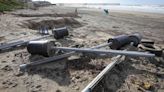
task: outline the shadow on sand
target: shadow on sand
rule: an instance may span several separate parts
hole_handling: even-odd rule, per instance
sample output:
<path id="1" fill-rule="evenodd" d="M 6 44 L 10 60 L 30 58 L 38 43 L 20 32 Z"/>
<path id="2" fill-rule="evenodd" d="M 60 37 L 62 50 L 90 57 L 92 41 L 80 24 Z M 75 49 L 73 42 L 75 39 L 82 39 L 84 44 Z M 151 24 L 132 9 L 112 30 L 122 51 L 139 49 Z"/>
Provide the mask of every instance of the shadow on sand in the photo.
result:
<path id="1" fill-rule="evenodd" d="M 127 62 L 122 61 L 124 62 L 122 62 L 118 65 L 117 65 L 106 75 L 105 76 L 102 80 L 93 90 L 93 92 L 115 92 L 122 87 L 125 82 L 125 81 L 129 75 L 143 74 L 147 74 L 152 75 L 158 77 L 156 78 L 164 79 L 164 74 L 155 72 L 147 71 L 148 70 L 136 69 L 136 68 L 132 66 L 132 64 L 137 63 L 138 63 L 138 61 L 136 62 L 132 62 L 128 60 L 124 60 Z M 164 63 L 163 66 L 155 61 L 155 59 L 153 59 L 153 61 L 149 59 L 147 60 L 150 60 L 146 63 L 151 63 L 156 65 L 157 66 L 162 67 L 160 68 L 164 67 Z M 153 87 L 149 89 L 149 91 L 154 92 L 155 92 L 156 88 L 154 87 Z M 124 92 L 128 91 L 130 90 L 126 90 Z M 139 88 L 138 91 L 140 90 Z"/>
<path id="2" fill-rule="evenodd" d="M 102 65 L 98 65 L 98 66 L 90 64 L 91 58 L 87 57 L 82 57 L 80 58 L 71 60 L 65 59 L 59 60 L 61 61 L 56 61 L 42 65 L 37 65 L 39 66 L 33 67 L 28 69 L 27 72 L 30 75 L 35 75 L 35 74 L 39 75 L 43 78 L 47 78 L 52 80 L 56 82 L 57 83 L 62 86 L 66 86 L 70 85 L 71 81 L 71 79 L 72 79 L 70 74 L 70 70 L 92 70 L 94 71 L 99 70 L 99 71 L 103 69 L 105 67 Z M 33 62 L 39 59 L 37 58 L 40 58 L 41 60 L 42 57 L 31 56 L 30 59 L 31 62 Z"/>

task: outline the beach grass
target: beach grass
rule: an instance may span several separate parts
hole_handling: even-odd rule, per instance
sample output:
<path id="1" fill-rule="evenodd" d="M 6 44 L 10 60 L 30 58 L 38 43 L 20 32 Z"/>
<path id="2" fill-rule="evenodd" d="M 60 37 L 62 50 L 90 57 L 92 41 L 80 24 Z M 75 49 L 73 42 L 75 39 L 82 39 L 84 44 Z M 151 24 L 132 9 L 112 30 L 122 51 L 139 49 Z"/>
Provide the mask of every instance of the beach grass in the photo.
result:
<path id="1" fill-rule="evenodd" d="M 0 12 L 6 11 L 10 11 L 16 9 L 23 8 L 24 4 L 15 0 L 0 0 Z"/>

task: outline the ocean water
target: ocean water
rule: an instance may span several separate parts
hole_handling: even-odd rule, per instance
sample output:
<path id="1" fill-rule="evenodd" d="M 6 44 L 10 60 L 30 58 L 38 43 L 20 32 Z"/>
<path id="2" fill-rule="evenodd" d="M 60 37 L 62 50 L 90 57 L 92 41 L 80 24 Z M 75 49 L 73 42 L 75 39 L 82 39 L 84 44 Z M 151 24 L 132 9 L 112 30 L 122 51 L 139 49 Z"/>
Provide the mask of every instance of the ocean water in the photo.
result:
<path id="1" fill-rule="evenodd" d="M 80 4 L 82 5 L 77 4 L 79 5 L 73 4 L 71 5 L 67 5 L 65 6 L 78 7 L 86 7 L 93 8 L 102 9 L 117 10 L 133 11 L 144 12 L 155 13 L 164 14 L 164 6 L 158 5 L 84 5 Z"/>

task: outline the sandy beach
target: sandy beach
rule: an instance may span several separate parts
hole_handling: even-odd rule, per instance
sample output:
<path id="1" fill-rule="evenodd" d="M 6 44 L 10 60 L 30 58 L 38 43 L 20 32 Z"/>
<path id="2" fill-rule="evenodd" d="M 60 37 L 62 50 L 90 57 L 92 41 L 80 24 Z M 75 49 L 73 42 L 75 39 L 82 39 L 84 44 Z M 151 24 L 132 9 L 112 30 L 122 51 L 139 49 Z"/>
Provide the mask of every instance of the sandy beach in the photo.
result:
<path id="1" fill-rule="evenodd" d="M 47 26 L 50 30 L 56 27 L 68 26 L 70 29 L 69 36 L 62 39 L 56 41 L 60 42 L 64 46 L 76 46 L 89 47 L 97 45 L 106 42 L 110 38 L 117 35 L 124 34 L 129 34 L 133 33 L 138 32 L 142 34 L 144 39 L 149 39 L 155 41 L 156 44 L 162 48 L 164 48 L 164 14 L 146 13 L 142 12 L 124 11 L 115 11 L 111 10 L 108 15 L 104 13 L 104 11 L 100 9 L 86 8 L 77 8 L 78 12 L 78 17 L 75 13 L 75 7 L 49 6 L 47 7 L 41 7 L 37 10 L 33 10 L 27 9 L 17 10 L 0 15 L 0 43 L 4 44 L 8 42 L 20 40 L 27 40 L 35 38 L 41 36 L 38 32 L 39 27 L 43 25 Z M 90 59 L 83 57 L 80 58 L 75 56 L 70 57 L 68 60 L 66 59 L 48 64 L 38 66 L 29 70 L 24 73 L 20 72 L 19 67 L 20 64 L 33 62 L 37 60 L 45 58 L 45 57 L 37 55 L 36 56 L 32 56 L 27 52 L 26 48 L 18 48 L 18 49 L 1 53 L 0 54 L 0 92 L 81 92 L 93 79 L 100 72 L 111 62 L 111 58 L 102 58 Z M 164 58 L 134 58 L 128 57 L 110 72 L 98 85 L 93 92 L 164 92 Z M 148 83 L 151 86 L 147 89 L 142 86 L 144 83 Z M 53 39 L 53 37 L 49 37 L 48 39 Z"/>

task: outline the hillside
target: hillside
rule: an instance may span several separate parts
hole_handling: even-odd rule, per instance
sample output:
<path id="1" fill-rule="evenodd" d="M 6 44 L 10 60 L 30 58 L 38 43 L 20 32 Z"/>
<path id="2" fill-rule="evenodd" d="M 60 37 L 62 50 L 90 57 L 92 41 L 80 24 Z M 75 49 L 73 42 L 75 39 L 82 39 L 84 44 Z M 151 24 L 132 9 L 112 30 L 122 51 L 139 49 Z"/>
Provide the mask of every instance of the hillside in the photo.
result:
<path id="1" fill-rule="evenodd" d="M 22 8 L 24 5 L 23 3 L 16 0 L 0 0 L 0 12 L 13 10 L 14 9 Z"/>

